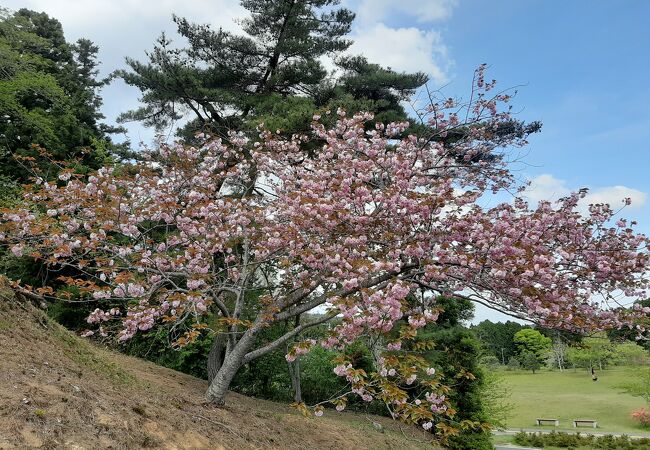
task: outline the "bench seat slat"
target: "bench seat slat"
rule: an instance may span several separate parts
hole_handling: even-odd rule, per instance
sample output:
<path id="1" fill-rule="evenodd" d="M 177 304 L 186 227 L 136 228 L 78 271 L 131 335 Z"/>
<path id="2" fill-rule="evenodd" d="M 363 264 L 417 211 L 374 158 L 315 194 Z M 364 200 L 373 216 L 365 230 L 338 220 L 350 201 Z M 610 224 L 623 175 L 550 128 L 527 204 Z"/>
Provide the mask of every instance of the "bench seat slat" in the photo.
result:
<path id="1" fill-rule="evenodd" d="M 542 424 L 542 422 L 552 422 L 555 426 L 559 426 L 559 419 L 551 418 L 538 418 L 536 420 L 536 424 L 539 426 L 543 425 Z"/>
<path id="2" fill-rule="evenodd" d="M 598 422 L 596 420 L 586 419 L 575 419 L 574 418 L 573 423 L 574 428 L 577 428 L 578 424 L 588 424 L 592 425 L 593 428 L 597 428 L 597 426 Z"/>

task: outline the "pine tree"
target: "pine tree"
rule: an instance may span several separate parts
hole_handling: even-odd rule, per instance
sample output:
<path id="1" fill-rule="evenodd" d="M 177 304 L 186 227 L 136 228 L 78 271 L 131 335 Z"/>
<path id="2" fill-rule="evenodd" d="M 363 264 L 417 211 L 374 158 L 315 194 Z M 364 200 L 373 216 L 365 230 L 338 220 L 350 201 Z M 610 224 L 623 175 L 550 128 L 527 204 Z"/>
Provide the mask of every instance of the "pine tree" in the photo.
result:
<path id="1" fill-rule="evenodd" d="M 73 44 L 66 43 L 60 22 L 44 13 L 22 9 L 12 14 L 4 10 L 0 16 L 0 176 L 3 184 L 14 182 L 26 182 L 31 174 L 16 160 L 16 156 L 37 158 L 40 163 L 46 163 L 34 145 L 44 148 L 56 159 L 63 160 L 79 159 L 81 166 L 98 167 L 102 158 L 119 147 L 111 143 L 108 134 L 120 130 L 102 125 L 101 98 L 97 90 L 106 83 L 97 78 L 97 46 L 84 38 Z"/>
<path id="2" fill-rule="evenodd" d="M 242 23 L 245 36 L 192 23 L 185 19 L 173 17 L 180 35 L 188 40 L 188 47 L 178 50 L 164 34 L 160 37 L 145 63 L 127 58 L 131 70 L 117 72 L 125 81 L 141 90 L 143 106 L 120 116 L 122 121 L 133 120 L 161 129 L 189 117 L 189 122 L 178 133 L 189 140 L 199 130 L 225 136 L 229 129 L 253 129 L 262 122 L 271 130 L 279 129 L 288 134 L 307 130 L 315 112 L 343 107 L 351 111 L 368 110 L 378 113 L 378 120 L 404 120 L 408 117 L 400 103 L 429 80 L 424 73 L 404 74 L 370 63 L 363 57 L 340 56 L 352 43 L 347 37 L 355 15 L 348 9 L 338 8 L 339 0 L 246 0 L 241 3 L 251 14 Z M 336 80 L 326 70 L 321 61 L 324 56 L 332 57 L 342 73 Z"/>
<path id="3" fill-rule="evenodd" d="M 324 86 L 317 98 L 317 106 L 339 106 L 352 111 L 365 110 L 374 112 L 376 121 L 387 122 L 404 120 L 408 115 L 401 102 L 409 100 L 416 90 L 428 82 L 428 76 L 421 72 L 410 74 L 397 72 L 389 68 L 368 62 L 364 56 L 344 56 L 337 59 L 336 63 L 342 74 L 337 80 L 330 85 Z"/>

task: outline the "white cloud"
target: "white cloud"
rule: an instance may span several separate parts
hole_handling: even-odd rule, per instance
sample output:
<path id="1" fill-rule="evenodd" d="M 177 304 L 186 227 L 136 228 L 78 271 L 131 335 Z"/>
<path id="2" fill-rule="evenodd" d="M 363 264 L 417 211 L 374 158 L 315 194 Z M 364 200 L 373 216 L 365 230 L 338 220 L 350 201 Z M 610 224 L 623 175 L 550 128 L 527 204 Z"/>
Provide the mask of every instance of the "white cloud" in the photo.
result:
<path id="1" fill-rule="evenodd" d="M 458 4 L 458 0 L 362 0 L 358 5 L 356 9 L 358 20 L 361 22 L 373 22 L 382 21 L 386 18 L 395 13 L 414 18 L 417 22 L 424 23 L 448 19 L 452 14 L 454 7 Z"/>
<path id="2" fill-rule="evenodd" d="M 586 204 L 607 203 L 615 207 L 620 206 L 625 198 L 630 198 L 632 202 L 630 206 L 632 208 L 640 208 L 646 203 L 647 193 L 621 185 L 596 189 L 589 192 L 585 200 Z"/>
<path id="3" fill-rule="evenodd" d="M 448 70 L 453 64 L 439 30 L 433 28 L 429 25 L 424 25 L 449 19 L 459 0 L 362 0 L 356 1 L 350 0 L 344 3 L 357 14 L 352 38 L 355 42 L 350 49 L 350 53 L 365 55 L 370 62 L 392 67 L 395 71 L 414 72 L 421 71 L 428 74 L 437 87 L 449 81 Z M 409 25 L 396 27 L 391 24 L 396 21 Z"/>
<path id="4" fill-rule="evenodd" d="M 434 82 L 439 85 L 448 82 L 446 68 L 450 64 L 446 47 L 443 42 L 439 32 L 422 30 L 414 27 L 404 28 L 391 28 L 382 23 L 378 23 L 370 27 L 358 30 L 353 37 L 354 43 L 348 51 L 352 54 L 362 54 L 371 62 L 390 67 L 397 71 L 414 72 L 421 71 L 429 74 Z"/>
<path id="5" fill-rule="evenodd" d="M 639 209 L 644 206 L 647 198 L 647 193 L 625 186 L 619 185 L 615 186 L 590 188 L 588 194 L 579 202 L 579 210 L 585 214 L 588 210 L 588 204 L 607 203 L 611 205 L 614 210 L 621 207 L 625 198 L 630 198 L 632 202 L 628 208 L 633 209 Z M 580 188 L 568 188 L 564 180 L 558 179 L 549 174 L 543 174 L 532 179 L 530 185 L 524 192 L 524 196 L 533 206 L 538 202 L 542 200 L 548 200 L 553 201 L 565 196 Z"/>
<path id="6" fill-rule="evenodd" d="M 177 0 L 158 0 L 154 6 L 151 2 L 138 0 L 5 0 L 5 6 L 11 9 L 27 8 L 38 11 L 43 11 L 63 22 L 65 31 L 83 29 L 87 30 L 110 29 L 113 33 L 114 37 L 120 39 L 123 35 L 119 32 L 124 31 L 124 24 L 141 23 L 145 29 L 151 21 L 163 19 L 169 22 L 172 13 L 182 16 L 187 16 L 200 22 L 211 23 L 217 26 L 232 27 L 233 19 L 241 16 L 244 10 L 239 4 L 239 0 L 189 0 L 181 2 Z"/>
<path id="7" fill-rule="evenodd" d="M 569 188 L 566 187 L 564 180 L 560 180 L 549 174 L 543 174 L 530 180 L 530 184 L 524 192 L 524 196 L 530 204 L 535 204 L 543 200 L 556 200 L 567 195 L 571 192 Z"/>

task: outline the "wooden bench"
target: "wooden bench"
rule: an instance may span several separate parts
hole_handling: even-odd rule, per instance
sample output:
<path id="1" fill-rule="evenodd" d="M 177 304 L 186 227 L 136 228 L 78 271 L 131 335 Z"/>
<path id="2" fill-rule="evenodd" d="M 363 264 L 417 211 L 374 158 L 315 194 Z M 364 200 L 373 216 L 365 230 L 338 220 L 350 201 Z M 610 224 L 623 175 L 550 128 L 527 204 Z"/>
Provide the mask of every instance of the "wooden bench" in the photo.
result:
<path id="1" fill-rule="evenodd" d="M 542 426 L 543 424 L 543 422 L 552 422 L 556 427 L 559 426 L 559 419 L 553 419 L 541 418 L 537 418 L 536 421 L 537 426 Z"/>
<path id="2" fill-rule="evenodd" d="M 576 419 L 574 420 L 573 421 L 573 427 L 576 428 L 577 428 L 579 424 L 588 424 L 592 426 L 593 428 L 597 428 L 597 421 L 593 420 L 583 419 Z"/>

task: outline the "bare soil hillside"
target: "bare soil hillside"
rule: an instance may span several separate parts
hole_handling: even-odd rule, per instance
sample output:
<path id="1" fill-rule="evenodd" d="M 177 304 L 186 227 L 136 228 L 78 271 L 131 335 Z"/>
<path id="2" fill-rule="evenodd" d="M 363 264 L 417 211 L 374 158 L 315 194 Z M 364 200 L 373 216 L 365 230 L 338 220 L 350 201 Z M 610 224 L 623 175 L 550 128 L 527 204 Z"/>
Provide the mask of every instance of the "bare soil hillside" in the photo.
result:
<path id="1" fill-rule="evenodd" d="M 27 302 L 15 298 L 9 290 L 0 285 L 0 449 L 49 448 L 78 449 L 135 449 L 140 448 L 185 449 L 416 449 L 433 448 L 426 441 L 426 435 L 385 418 L 360 414 L 328 412 L 322 418 L 305 418 L 286 405 L 251 398 L 231 393 L 226 408 L 217 409 L 202 402 L 207 382 L 144 361 L 102 349 L 76 336 L 47 318 L 45 314 Z M 384 426 L 379 431 L 373 421 Z"/>

